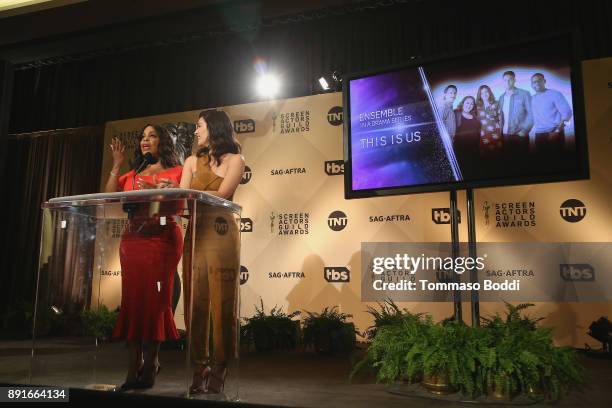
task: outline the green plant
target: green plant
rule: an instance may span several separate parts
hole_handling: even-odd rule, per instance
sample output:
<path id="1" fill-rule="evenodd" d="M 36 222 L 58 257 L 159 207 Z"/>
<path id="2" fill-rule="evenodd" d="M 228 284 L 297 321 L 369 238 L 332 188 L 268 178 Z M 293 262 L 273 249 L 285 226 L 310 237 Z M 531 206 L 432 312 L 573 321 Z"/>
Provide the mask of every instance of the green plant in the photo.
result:
<path id="1" fill-rule="evenodd" d="M 460 322 L 452 321 L 446 321 L 429 326 L 420 339 L 411 349 L 405 359 L 419 361 L 422 368 L 423 375 L 430 375 L 448 377 L 449 383 L 464 393 L 472 396 L 481 393 L 483 386 L 478 380 L 477 370 L 479 365 L 479 356 L 485 351 L 486 343 L 483 338 L 483 334 L 480 330 L 469 327 Z"/>
<path id="2" fill-rule="evenodd" d="M 541 389 L 548 399 L 557 401 L 563 390 L 583 382 L 584 372 L 577 362 L 574 351 L 567 347 L 555 347 L 552 337 L 552 328 L 537 327 L 542 318 L 534 319 L 520 314 L 534 304 L 526 303 L 515 306 L 506 303 L 505 318 L 498 314 L 490 318 L 483 319 L 485 332 L 487 336 L 488 350 L 486 355 L 481 356 L 480 378 L 484 383 L 487 390 L 498 390 L 509 396 L 520 393 L 527 393 L 533 389 Z"/>
<path id="3" fill-rule="evenodd" d="M 531 303 L 523 303 L 516 305 L 516 306 L 504 301 L 506 307 L 505 316 L 505 325 L 513 329 L 520 329 L 535 330 L 537 327 L 539 322 L 544 319 L 543 317 L 537 318 L 532 318 L 528 316 L 521 315 L 521 312 L 535 305 Z M 481 317 L 481 321 L 484 326 L 488 326 L 494 318 L 500 317 L 499 312 L 494 316 L 489 318 Z"/>
<path id="4" fill-rule="evenodd" d="M 104 305 L 102 305 L 96 310 L 91 309 L 87 310 L 83 310 L 80 314 L 82 326 L 83 334 L 87 336 L 93 336 L 100 339 L 107 339 L 111 338 L 114 327 L 119 314 L 119 308 L 117 308 L 113 311 L 111 311 Z"/>
<path id="5" fill-rule="evenodd" d="M 574 351 L 568 347 L 556 347 L 553 342 L 551 328 L 538 327 L 539 318 L 530 318 L 522 313 L 532 305 L 527 303 L 514 306 L 506 303 L 505 317 L 499 314 L 483 320 L 483 327 L 470 327 L 448 318 L 434 325 L 430 316 L 415 316 L 415 318 L 399 319 L 381 326 L 374 337 L 365 357 L 354 368 L 351 377 L 366 365 L 377 369 L 377 381 L 391 383 L 401 380 L 413 381 L 422 376 L 435 376 L 448 379 L 450 384 L 463 393 L 473 397 L 485 393 L 510 397 L 518 393 L 529 394 L 536 389 L 550 400 L 557 400 L 564 391 L 583 382 L 584 371 L 577 362 Z M 390 315 L 397 316 L 398 309 L 391 307 Z"/>
<path id="6" fill-rule="evenodd" d="M 312 346 L 317 352 L 324 353 L 339 352 L 337 351 L 351 352 L 355 346 L 357 332 L 353 323 L 346 321 L 353 315 L 338 312 L 337 305 L 331 308 L 325 307 L 321 313 L 305 311 L 308 315 L 304 320 L 304 327 L 303 331 L 304 343 L 306 347 Z"/>
<path id="7" fill-rule="evenodd" d="M 424 340 L 427 328 L 433 324 L 431 317 L 423 314 L 402 314 L 399 319 L 398 308 L 388 305 L 392 310 L 380 311 L 380 325 L 377 329 L 365 357 L 357 363 L 351 373 L 351 379 L 359 372 L 366 367 L 371 367 L 377 369 L 377 381 L 388 382 L 393 382 L 399 379 L 410 381 L 420 380 L 423 370 L 423 361 L 417 354 L 407 358 L 408 354 L 416 343 Z"/>
<path id="8" fill-rule="evenodd" d="M 261 308 L 255 307 L 255 314 L 249 318 L 242 318 L 246 322 L 241 328 L 241 332 L 242 342 L 247 345 L 254 344 L 257 351 L 267 351 L 283 349 L 293 349 L 298 345 L 300 336 L 299 331 L 299 322 L 291 319 L 301 314 L 297 311 L 287 314 L 280 308 L 276 306 L 272 308 L 269 315 L 265 314 L 263 300 L 260 300 Z"/>
<path id="9" fill-rule="evenodd" d="M 370 314 L 374 319 L 374 324 L 366 329 L 364 337 L 371 341 L 373 340 L 377 332 L 381 327 L 395 324 L 404 320 L 415 321 L 419 320 L 424 313 L 419 313 L 415 314 L 410 312 L 406 309 L 401 309 L 394 303 L 392 299 L 388 298 L 383 302 L 377 302 L 379 310 L 368 305 L 366 312 Z"/>

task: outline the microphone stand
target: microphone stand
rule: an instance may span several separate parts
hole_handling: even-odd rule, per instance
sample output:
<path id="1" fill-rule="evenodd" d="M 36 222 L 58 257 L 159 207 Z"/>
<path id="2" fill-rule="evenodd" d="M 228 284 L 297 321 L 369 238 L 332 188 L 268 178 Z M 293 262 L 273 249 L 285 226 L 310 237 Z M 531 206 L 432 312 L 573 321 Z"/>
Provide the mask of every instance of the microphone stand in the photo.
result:
<path id="1" fill-rule="evenodd" d="M 137 175 L 145 169 L 147 165 L 151 164 L 149 157 L 145 155 L 142 162 L 136 171 L 132 180 L 132 190 L 135 190 L 135 180 Z M 128 220 L 132 220 L 133 212 L 137 207 L 137 203 L 124 203 L 122 207 L 123 211 L 126 212 L 128 216 Z"/>

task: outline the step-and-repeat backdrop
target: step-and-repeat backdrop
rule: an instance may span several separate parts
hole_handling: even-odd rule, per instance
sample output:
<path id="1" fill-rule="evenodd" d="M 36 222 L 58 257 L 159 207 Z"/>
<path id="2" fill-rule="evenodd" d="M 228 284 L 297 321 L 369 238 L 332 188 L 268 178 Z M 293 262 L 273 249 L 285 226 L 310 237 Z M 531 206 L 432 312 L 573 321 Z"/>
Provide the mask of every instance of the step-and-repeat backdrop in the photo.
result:
<path id="1" fill-rule="evenodd" d="M 241 316 L 250 316 L 262 299 L 266 310 L 281 305 L 285 311 L 303 310 L 320 312 L 325 306 L 338 306 L 340 311 L 351 314 L 361 333 L 373 322 L 366 310 L 373 303 L 361 301 L 361 245 L 368 242 L 450 242 L 449 196 L 448 192 L 355 200 L 345 200 L 343 191 L 342 94 L 330 94 L 221 107 L 231 117 L 246 160 L 246 173 L 234 199 L 242 206 Z M 612 94 L 612 59 L 585 61 L 583 65 L 591 180 L 527 186 L 480 189 L 475 192 L 477 238 L 479 242 L 540 243 L 612 242 Z M 591 322 L 612 313 L 612 303 L 608 300 L 579 302 L 537 302 L 530 315 L 546 317 L 545 324 L 556 326 L 555 337 L 559 344 L 582 346 L 586 342 L 597 345 L 586 333 Z M 146 123 L 162 124 L 169 129 L 182 158 L 190 154 L 198 110 L 110 122 L 106 123 L 105 146 L 109 146 L 112 137 L 120 137 L 128 147 L 126 154 L 130 158 Z M 107 249 L 96 265 L 94 299 L 114 308 L 120 303 L 120 266 L 116 250 L 120 239 L 122 222 L 118 220 L 109 226 L 111 233 L 105 235 Z M 587 259 L 567 272 L 555 267 L 538 273 L 549 274 L 551 281 L 561 279 L 592 280 L 604 275 L 591 268 Z M 398 303 L 414 312 L 429 312 L 438 320 L 452 315 L 452 303 L 420 301 Z M 521 265 L 519 251 L 501 269 L 504 273 L 530 275 L 530 269 Z M 481 302 L 481 314 L 486 316 L 505 308 L 501 300 L 497 302 Z M 102 189 L 111 167 L 111 150 L 104 151 Z M 459 208 L 463 219 L 466 214 L 465 193 L 459 192 Z M 182 301 L 176 312 L 177 326 L 183 326 Z M 467 242 L 467 229 L 464 221 L 460 226 L 460 239 Z M 463 303 L 464 316 L 469 320 L 469 303 Z"/>

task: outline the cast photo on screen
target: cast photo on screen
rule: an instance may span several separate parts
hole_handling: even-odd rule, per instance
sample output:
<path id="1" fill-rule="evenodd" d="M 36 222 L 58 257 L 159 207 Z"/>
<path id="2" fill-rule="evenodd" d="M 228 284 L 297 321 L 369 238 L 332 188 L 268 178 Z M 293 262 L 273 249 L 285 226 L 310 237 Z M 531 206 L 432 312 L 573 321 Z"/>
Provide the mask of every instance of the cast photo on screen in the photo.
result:
<path id="1" fill-rule="evenodd" d="M 519 68 L 507 67 L 494 70 L 478 78 L 467 81 L 458 80 L 444 85 L 439 85 L 433 90 L 444 129 L 452 142 L 453 150 L 460 167 L 463 179 L 469 180 L 479 178 L 484 163 L 486 170 L 498 176 L 504 176 L 503 163 L 507 160 L 516 162 L 520 173 L 525 172 L 530 164 L 525 158 L 536 157 L 541 169 L 554 166 L 564 153 L 575 149 L 571 85 L 568 69 L 563 74 L 539 67 L 525 67 Z"/>

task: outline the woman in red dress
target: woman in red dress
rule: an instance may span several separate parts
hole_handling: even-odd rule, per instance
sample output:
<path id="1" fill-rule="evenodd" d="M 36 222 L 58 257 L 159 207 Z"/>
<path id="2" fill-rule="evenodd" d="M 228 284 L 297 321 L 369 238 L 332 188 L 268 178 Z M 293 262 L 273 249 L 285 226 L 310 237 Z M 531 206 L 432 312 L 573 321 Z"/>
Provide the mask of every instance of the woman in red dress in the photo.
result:
<path id="1" fill-rule="evenodd" d="M 159 348 L 162 341 L 179 337 L 174 321 L 172 309 L 173 277 L 182 254 L 183 240 L 179 225 L 175 221 L 178 206 L 173 202 L 138 203 L 128 210 L 129 221 L 122 235 L 120 246 L 120 259 L 122 271 L 122 293 L 120 313 L 112 337 L 126 338 L 129 351 L 129 362 L 126 380 L 121 389 L 149 388 L 153 386 L 159 367 L 158 358 Z M 135 151 L 134 168 L 145 167 L 138 175 L 134 169 L 118 178 L 118 172 L 125 159 L 123 143 L 115 138 L 112 143 L 113 167 L 106 185 L 106 192 L 126 191 L 149 188 L 177 187 L 180 183 L 182 168 L 179 164 L 171 138 L 165 129 L 156 125 L 146 125 L 141 136 L 139 146 Z M 154 160 L 145 161 L 146 155 Z"/>

